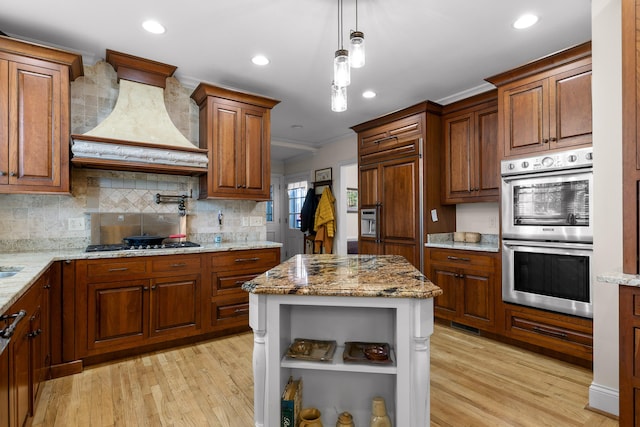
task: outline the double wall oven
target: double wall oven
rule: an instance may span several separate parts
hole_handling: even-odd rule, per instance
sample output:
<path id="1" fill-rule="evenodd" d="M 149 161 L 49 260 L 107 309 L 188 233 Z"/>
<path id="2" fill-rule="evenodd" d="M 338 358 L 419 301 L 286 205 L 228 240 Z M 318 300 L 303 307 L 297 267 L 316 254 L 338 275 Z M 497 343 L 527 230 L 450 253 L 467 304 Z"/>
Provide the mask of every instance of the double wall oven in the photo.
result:
<path id="1" fill-rule="evenodd" d="M 502 189 L 501 207 L 502 219 L 502 244 L 503 262 L 502 295 L 504 301 L 592 319 L 592 265 L 593 243 L 592 193 L 593 189 L 592 147 L 515 160 L 501 161 Z"/>

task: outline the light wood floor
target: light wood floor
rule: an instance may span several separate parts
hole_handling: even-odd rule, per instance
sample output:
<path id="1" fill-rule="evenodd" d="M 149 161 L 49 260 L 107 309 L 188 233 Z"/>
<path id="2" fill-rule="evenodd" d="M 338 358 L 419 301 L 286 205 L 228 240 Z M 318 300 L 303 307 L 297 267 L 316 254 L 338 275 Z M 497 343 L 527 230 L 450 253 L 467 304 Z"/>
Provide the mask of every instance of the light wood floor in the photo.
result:
<path id="1" fill-rule="evenodd" d="M 247 427 L 253 425 L 252 356 L 252 335 L 248 333 L 87 368 L 79 374 L 46 382 L 32 426 L 96 427 L 109 426 L 202 426 Z M 437 324 L 431 343 L 431 426 L 471 427 L 520 426 L 618 426 L 617 421 L 585 409 L 592 375 L 589 370 L 495 342 Z"/>

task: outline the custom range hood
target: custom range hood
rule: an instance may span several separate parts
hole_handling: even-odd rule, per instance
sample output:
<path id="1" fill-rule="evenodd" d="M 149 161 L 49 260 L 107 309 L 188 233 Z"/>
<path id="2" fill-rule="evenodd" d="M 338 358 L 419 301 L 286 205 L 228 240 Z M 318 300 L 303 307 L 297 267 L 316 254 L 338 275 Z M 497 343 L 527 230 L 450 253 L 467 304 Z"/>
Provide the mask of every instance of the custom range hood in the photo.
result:
<path id="1" fill-rule="evenodd" d="M 71 151 L 73 156 L 71 161 L 74 165 L 101 169 L 163 173 L 182 175 L 201 175 L 207 172 L 207 150 L 198 148 L 181 134 L 170 119 L 164 101 L 164 91 L 167 77 L 172 76 L 177 67 L 113 51 L 107 49 L 106 60 L 116 70 L 120 88 L 115 107 L 108 117 L 91 130 L 81 135 L 71 135 L 72 141 Z"/>

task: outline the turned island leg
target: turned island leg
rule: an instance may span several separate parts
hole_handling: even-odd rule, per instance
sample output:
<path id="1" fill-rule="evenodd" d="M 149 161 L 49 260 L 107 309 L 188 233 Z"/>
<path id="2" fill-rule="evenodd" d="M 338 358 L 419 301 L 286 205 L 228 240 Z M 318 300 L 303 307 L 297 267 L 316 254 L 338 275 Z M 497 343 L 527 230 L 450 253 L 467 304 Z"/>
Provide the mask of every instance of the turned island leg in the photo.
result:
<path id="1" fill-rule="evenodd" d="M 265 427 L 266 384 L 267 371 L 266 360 L 266 304 L 264 296 L 250 294 L 249 298 L 250 306 L 249 324 L 254 333 L 253 362 L 254 396 L 254 417 L 255 427 Z"/>

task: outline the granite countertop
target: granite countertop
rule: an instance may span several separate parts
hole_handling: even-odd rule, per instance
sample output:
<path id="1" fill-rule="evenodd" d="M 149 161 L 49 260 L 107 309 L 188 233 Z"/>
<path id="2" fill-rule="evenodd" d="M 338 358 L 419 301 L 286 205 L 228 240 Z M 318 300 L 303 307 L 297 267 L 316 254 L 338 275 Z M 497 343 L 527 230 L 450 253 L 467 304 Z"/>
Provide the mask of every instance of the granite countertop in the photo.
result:
<path id="1" fill-rule="evenodd" d="M 617 285 L 631 286 L 640 287 L 640 275 L 636 275 L 628 274 L 617 272 L 611 272 L 609 273 L 604 273 L 597 276 L 596 279 L 601 282 L 614 284 Z"/>
<path id="2" fill-rule="evenodd" d="M 500 248 L 498 235 L 494 234 L 482 234 L 480 242 L 476 243 L 463 242 L 453 241 L 453 233 L 437 233 L 427 235 L 427 243 L 424 244 L 425 247 L 442 248 L 448 249 L 465 250 L 491 252 L 499 252 Z"/>
<path id="3" fill-rule="evenodd" d="M 403 257 L 394 255 L 342 255 L 321 254 L 317 255 L 297 255 L 243 285 L 242 290 L 258 294 L 282 294 L 328 296 L 383 297 L 406 298 L 431 298 L 442 294 L 442 290 L 435 285 Z"/>
<path id="4" fill-rule="evenodd" d="M 281 243 L 265 241 L 250 241 L 246 242 L 234 242 L 214 244 L 205 244 L 199 247 L 142 250 L 129 250 L 86 253 L 81 249 L 58 251 L 26 252 L 0 253 L 0 268 L 9 267 L 16 267 L 21 269 L 15 276 L 0 278 L 0 314 L 4 313 L 37 279 L 53 262 L 58 261 L 88 259 L 98 259 L 169 255 L 195 253 L 220 252 L 227 251 L 281 247 Z"/>

